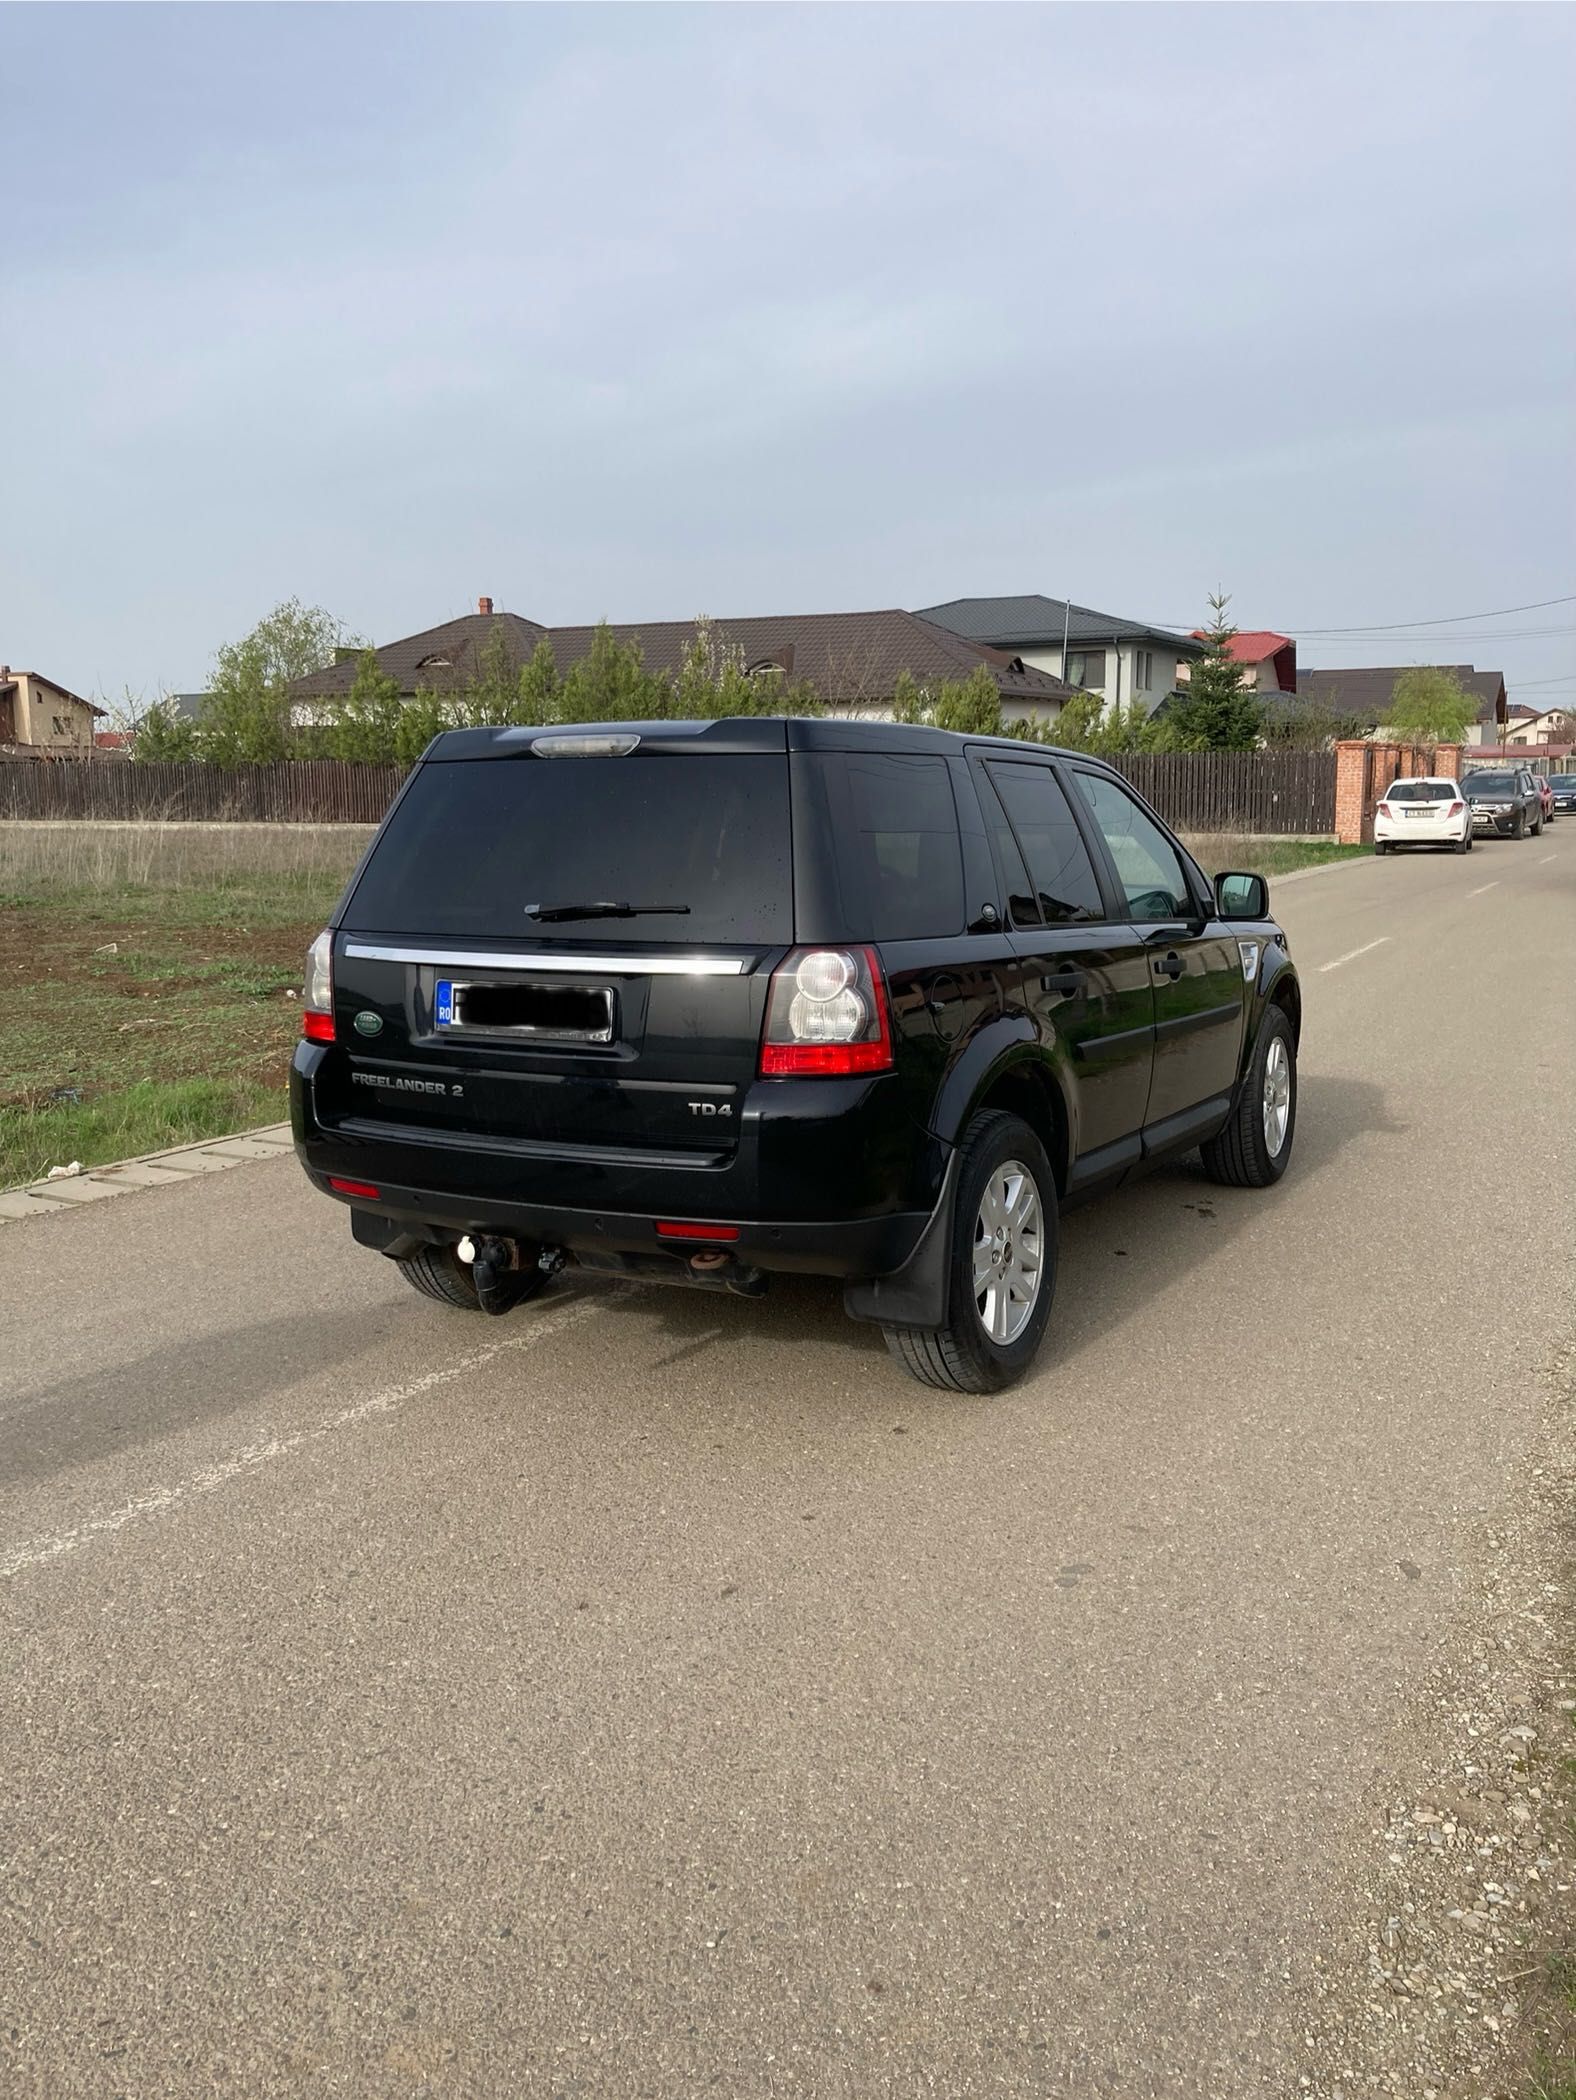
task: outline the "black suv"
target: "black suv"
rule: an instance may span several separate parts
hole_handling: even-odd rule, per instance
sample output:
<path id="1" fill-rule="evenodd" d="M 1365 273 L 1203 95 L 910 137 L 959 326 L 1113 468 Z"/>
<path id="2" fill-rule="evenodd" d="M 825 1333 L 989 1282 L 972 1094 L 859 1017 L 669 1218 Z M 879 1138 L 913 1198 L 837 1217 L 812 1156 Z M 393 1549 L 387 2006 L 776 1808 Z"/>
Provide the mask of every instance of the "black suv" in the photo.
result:
<path id="1" fill-rule="evenodd" d="M 1532 771 L 1524 766 L 1474 770 L 1466 775 L 1462 785 L 1470 810 L 1473 827 L 1518 839 L 1541 836 L 1545 821 L 1541 797 Z"/>
<path id="2" fill-rule="evenodd" d="M 1279 1180 L 1293 1145 L 1301 1000 L 1296 976 L 1258 875 L 1207 876 L 1120 777 L 1095 759 L 1022 744 L 870 722 L 745 717 L 711 722 L 458 730 L 437 737 L 408 779 L 312 952 L 291 1092 L 296 1148 L 313 1182 L 350 1205 L 354 1236 L 394 1259 L 415 1287 L 454 1306 L 498 1312 L 536 1293 L 566 1258 L 600 1271 L 759 1294 L 773 1270 L 839 1277 L 850 1315 L 878 1322 L 904 1368 L 932 1386 L 972 1392 L 1000 1389 L 1026 1370 L 1042 1338 L 1055 1284 L 1058 1206 L 1195 1147 L 1216 1180 L 1260 1187 Z"/>

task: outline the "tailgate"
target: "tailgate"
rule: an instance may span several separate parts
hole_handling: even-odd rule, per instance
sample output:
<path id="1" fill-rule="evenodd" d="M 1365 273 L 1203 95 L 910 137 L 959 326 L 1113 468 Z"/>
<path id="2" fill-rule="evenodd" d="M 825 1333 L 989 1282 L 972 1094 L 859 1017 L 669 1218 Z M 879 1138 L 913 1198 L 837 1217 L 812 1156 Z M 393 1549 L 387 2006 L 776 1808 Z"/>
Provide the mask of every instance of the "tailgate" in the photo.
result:
<path id="1" fill-rule="evenodd" d="M 742 1097 L 755 1075 L 772 951 L 690 954 L 578 948 L 573 952 L 460 949 L 340 934 L 335 960 L 336 1049 L 318 1077 L 318 1107 L 325 1122 L 376 1123 L 391 1130 L 465 1133 L 562 1152 L 582 1150 L 727 1158 L 736 1146 Z"/>
<path id="2" fill-rule="evenodd" d="M 425 760 L 390 814 L 343 909 L 335 940 L 335 1047 L 320 1071 L 317 1100 L 325 1120 L 476 1137 L 481 1143 L 572 1152 L 726 1158 L 735 1149 L 743 1095 L 755 1077 L 770 967 L 794 939 L 788 762 L 781 723 L 606 735 L 500 733 L 459 744 L 477 755 Z"/>

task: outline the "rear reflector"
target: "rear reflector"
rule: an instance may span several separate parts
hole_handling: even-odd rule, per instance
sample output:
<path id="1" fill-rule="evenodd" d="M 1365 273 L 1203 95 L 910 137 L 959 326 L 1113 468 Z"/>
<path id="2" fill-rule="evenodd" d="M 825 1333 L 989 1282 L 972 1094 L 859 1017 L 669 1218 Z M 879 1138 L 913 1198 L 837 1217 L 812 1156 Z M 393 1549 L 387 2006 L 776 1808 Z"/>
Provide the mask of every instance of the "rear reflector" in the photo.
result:
<path id="1" fill-rule="evenodd" d="M 737 1241 L 741 1233 L 737 1226 L 700 1222 L 658 1221 L 655 1227 L 657 1236 L 664 1238 L 706 1241 Z"/>
<path id="2" fill-rule="evenodd" d="M 330 1177 L 328 1186 L 334 1191 L 349 1196 L 375 1200 L 380 1200 L 380 1190 L 375 1186 L 360 1182 L 338 1178 Z"/>
<path id="3" fill-rule="evenodd" d="M 302 1017 L 304 1038 L 311 1041 L 332 1043 L 335 1039 L 335 1026 L 333 1014 L 305 1010 Z"/>

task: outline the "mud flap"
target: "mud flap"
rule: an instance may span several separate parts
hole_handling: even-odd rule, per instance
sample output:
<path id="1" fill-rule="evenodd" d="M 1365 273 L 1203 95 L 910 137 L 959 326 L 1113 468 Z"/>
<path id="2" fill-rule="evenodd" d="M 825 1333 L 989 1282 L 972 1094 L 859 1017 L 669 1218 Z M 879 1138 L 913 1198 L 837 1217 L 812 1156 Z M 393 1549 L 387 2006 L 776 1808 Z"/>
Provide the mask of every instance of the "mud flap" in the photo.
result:
<path id="1" fill-rule="evenodd" d="M 955 1149 L 950 1153 L 938 1202 L 912 1254 L 902 1266 L 888 1275 L 853 1281 L 844 1286 L 844 1308 L 849 1317 L 891 1326 L 928 1330 L 944 1327 L 948 1319 L 953 1225 L 961 1154 Z"/>

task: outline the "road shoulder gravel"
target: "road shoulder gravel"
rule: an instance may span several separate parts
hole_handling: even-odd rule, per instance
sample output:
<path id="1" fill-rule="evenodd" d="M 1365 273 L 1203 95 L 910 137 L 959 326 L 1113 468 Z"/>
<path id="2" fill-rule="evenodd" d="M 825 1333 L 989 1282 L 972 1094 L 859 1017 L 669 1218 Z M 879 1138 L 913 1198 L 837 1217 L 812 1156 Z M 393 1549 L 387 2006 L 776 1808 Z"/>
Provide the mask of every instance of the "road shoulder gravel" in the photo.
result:
<path id="1" fill-rule="evenodd" d="M 1545 1365 L 1546 1418 L 1503 1510 L 1487 1528 L 1481 1572 L 1460 1607 L 1456 1628 L 1407 1713 L 1370 1804 L 1371 1844 L 1355 1866 L 1349 1929 L 1322 1956 L 1300 2012 L 1303 2100 L 1352 2100 L 1378 2093 L 1413 2100 L 1533 2100 L 1567 2092 L 1576 2074 L 1576 1669 L 1576 1346 L 1568 1340 Z"/>

